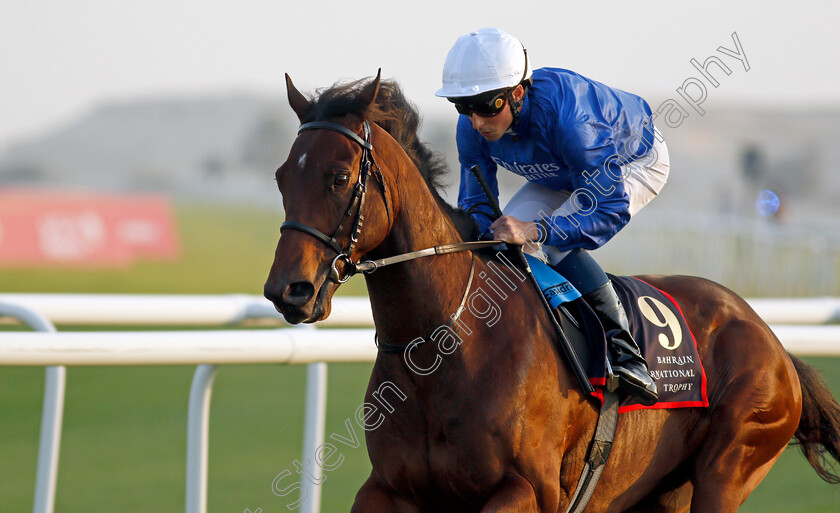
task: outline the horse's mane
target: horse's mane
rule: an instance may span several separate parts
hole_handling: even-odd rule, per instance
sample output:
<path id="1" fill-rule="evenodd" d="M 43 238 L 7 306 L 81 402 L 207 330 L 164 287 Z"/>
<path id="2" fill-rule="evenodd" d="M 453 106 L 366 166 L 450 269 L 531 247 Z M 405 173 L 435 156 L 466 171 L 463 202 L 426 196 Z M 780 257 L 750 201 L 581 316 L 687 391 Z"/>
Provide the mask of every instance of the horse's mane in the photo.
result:
<path id="1" fill-rule="evenodd" d="M 370 82 L 369 78 L 351 82 L 335 84 L 329 88 L 318 90 L 315 98 L 310 101 L 310 107 L 303 122 L 328 120 L 333 117 L 350 114 L 377 124 L 392 136 L 401 146 L 415 165 L 435 198 L 454 223 L 463 239 L 474 240 L 478 234 L 476 222 L 467 213 L 446 203 L 440 195 L 443 180 L 448 170 L 443 156 L 418 139 L 418 134 L 421 118 L 415 105 L 406 98 L 398 84 L 392 80 L 382 80 L 375 102 L 371 106 L 359 95 Z"/>

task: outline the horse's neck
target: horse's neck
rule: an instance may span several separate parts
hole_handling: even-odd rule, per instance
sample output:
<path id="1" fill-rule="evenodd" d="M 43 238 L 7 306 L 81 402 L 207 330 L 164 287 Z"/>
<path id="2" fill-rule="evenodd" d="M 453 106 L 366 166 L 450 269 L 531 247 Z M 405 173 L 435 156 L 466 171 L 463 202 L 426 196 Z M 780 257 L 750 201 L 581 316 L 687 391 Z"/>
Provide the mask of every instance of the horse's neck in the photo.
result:
<path id="1" fill-rule="evenodd" d="M 388 343 L 405 344 L 418 337 L 428 337 L 435 328 L 447 323 L 459 306 L 469 279 L 472 254 L 464 252 L 445 255 L 430 256 L 384 268 L 366 277 L 375 322 L 380 339 Z M 376 250 L 377 256 L 389 256 L 406 253 L 460 240 L 457 231 L 445 215 L 418 174 L 413 177 L 398 180 L 399 210 L 395 213 L 394 224 L 387 238 Z"/>
<path id="2" fill-rule="evenodd" d="M 403 346 L 416 342 L 410 358 L 422 371 L 408 365 L 405 352 L 399 356 L 377 359 L 377 364 L 388 376 L 407 386 L 409 382 L 422 391 L 416 398 L 427 407 L 448 409 L 452 393 L 473 397 L 481 393 L 473 379 L 486 380 L 506 374 L 508 381 L 518 383 L 533 376 L 526 369 L 533 366 L 544 366 L 551 387 L 570 388 L 569 377 L 562 369 L 552 373 L 550 362 L 555 358 L 550 323 L 539 321 L 538 291 L 530 288 L 523 273 L 513 269 L 508 260 L 486 261 L 467 252 L 425 257 L 383 268 L 366 277 L 377 332 L 383 344 Z M 410 252 L 460 240 L 456 229 L 424 184 L 409 186 L 412 176 L 398 180 L 400 202 L 390 233 L 374 252 L 378 258 Z M 477 296 L 477 305 L 469 300 L 457 324 L 451 322 L 467 291 L 473 259 L 476 267 L 468 294 Z M 445 332 L 435 331 L 446 325 L 458 339 L 457 351 L 446 351 L 444 347 L 454 341 Z M 445 369 L 430 380 L 429 375 L 437 369 L 435 362 L 445 350 Z"/>

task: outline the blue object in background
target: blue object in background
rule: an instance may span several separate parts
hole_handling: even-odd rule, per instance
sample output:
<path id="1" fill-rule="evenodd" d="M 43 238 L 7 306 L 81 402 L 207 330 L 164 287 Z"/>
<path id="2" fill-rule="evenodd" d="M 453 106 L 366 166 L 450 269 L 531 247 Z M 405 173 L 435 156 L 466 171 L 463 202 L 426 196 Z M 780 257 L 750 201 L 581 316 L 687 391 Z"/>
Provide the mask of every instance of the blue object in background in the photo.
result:
<path id="1" fill-rule="evenodd" d="M 767 217 L 776 214 L 780 207 L 780 199 L 777 194 L 770 190 L 764 190 L 760 191 L 756 200 L 756 207 L 760 215 Z"/>

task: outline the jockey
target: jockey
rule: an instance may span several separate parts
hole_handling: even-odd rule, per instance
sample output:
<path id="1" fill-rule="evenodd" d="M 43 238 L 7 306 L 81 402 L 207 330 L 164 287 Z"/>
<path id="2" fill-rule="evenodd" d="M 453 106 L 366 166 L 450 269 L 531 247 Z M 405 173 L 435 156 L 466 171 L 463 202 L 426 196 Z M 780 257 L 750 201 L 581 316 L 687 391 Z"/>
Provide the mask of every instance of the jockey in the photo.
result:
<path id="1" fill-rule="evenodd" d="M 607 337 L 612 371 L 619 379 L 619 387 L 648 406 L 658 399 L 657 387 L 629 330 L 627 315 L 607 275 L 587 252 L 603 245 L 664 187 L 669 171 L 669 155 L 662 136 L 654 129 L 652 111 L 643 98 L 605 85 L 565 69 L 547 68 L 532 70 L 524 47 L 517 38 L 492 27 L 461 35 L 447 55 L 443 71 L 443 86 L 435 95 L 449 99 L 459 113 L 456 136 L 461 172 L 458 207 L 472 213 L 482 232 L 492 231 L 493 239 L 515 244 L 526 244 L 530 253 L 541 249 L 549 264 L 577 288 L 601 320 Z M 505 207 L 503 216 L 493 221 L 482 190 L 469 168 L 478 164 L 493 192 L 498 198 L 497 168 L 502 167 L 528 179 Z"/>

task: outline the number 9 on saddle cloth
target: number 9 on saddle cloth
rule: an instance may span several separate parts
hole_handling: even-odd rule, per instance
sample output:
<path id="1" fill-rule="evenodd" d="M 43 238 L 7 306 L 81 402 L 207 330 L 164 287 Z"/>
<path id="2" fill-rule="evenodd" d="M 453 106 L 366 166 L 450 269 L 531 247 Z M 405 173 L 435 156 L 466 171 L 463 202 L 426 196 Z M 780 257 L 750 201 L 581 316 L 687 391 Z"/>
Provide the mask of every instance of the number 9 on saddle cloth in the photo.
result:
<path id="1" fill-rule="evenodd" d="M 706 375 L 698 356 L 696 343 L 679 306 L 671 296 L 637 278 L 610 276 L 618 294 L 627 311 L 631 333 L 637 342 L 660 391 L 659 402 L 647 407 L 637 403 L 629 395 L 622 400 L 619 412 L 643 408 L 707 407 Z M 592 386 L 604 388 L 611 373 L 607 355 L 607 343 L 603 328 L 596 314 L 569 281 L 539 259 L 525 255 L 531 271 L 587 376 Z M 603 391 L 597 387 L 592 395 L 603 401 Z"/>

